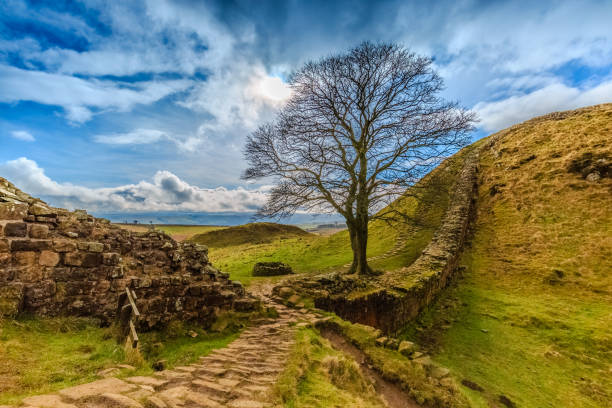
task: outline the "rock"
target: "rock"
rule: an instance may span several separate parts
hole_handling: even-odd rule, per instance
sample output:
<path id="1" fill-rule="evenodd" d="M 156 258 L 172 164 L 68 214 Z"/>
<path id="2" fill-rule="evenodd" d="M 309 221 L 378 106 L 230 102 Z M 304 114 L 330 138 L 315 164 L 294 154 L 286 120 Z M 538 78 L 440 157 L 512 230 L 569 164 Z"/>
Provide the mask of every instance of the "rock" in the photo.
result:
<path id="1" fill-rule="evenodd" d="M 11 284 L 0 286 L 0 318 L 5 317 L 14 318 L 21 312 L 24 300 L 24 285 L 21 283 L 11 283 Z"/>
<path id="2" fill-rule="evenodd" d="M 595 172 L 589 173 L 586 177 L 585 179 L 589 182 L 596 182 L 600 180 L 601 178 L 600 172 L 596 171 Z"/>
<path id="3" fill-rule="evenodd" d="M 403 340 L 405 341 L 401 341 L 398 347 L 398 351 L 403 355 L 407 357 L 409 357 L 412 353 L 413 352 L 418 350 L 418 348 L 415 343 L 409 341 Z"/>
<path id="4" fill-rule="evenodd" d="M 43 266 L 50 266 L 52 267 L 58 265 L 60 258 L 59 254 L 55 252 L 46 250 L 41 252 L 39 259 L 39 264 Z"/>
<path id="5" fill-rule="evenodd" d="M 34 396 L 23 399 L 22 403 L 26 406 L 30 406 L 38 408 L 77 408 L 77 406 L 73 404 L 63 402 L 59 395 L 37 395 L 39 396 Z"/>
<path id="6" fill-rule="evenodd" d="M 437 367 L 436 365 L 431 371 L 431 375 L 432 377 L 437 379 L 441 379 L 448 376 L 450 374 L 450 370 L 446 368 L 442 367 Z"/>
<path id="7" fill-rule="evenodd" d="M 56 215 L 56 212 L 52 209 L 44 204 L 39 202 L 40 203 L 35 203 L 30 206 L 29 209 L 29 213 L 36 216 L 49 216 Z"/>
<path id="8" fill-rule="evenodd" d="M 151 396 L 146 399 L 144 404 L 146 408 L 168 408 L 167 404 L 162 400 L 160 398 L 153 396 Z"/>
<path id="9" fill-rule="evenodd" d="M 59 394 L 63 397 L 71 401 L 75 401 L 99 395 L 110 390 L 121 393 L 122 392 L 128 392 L 134 390 L 135 386 L 125 382 L 116 378 L 108 378 L 64 389 L 59 391 Z"/>
<path id="10" fill-rule="evenodd" d="M 111 367 L 99 371 L 98 370 L 97 375 L 104 378 L 113 377 L 119 373 L 120 371 L 121 370 L 117 367 Z"/>
<path id="11" fill-rule="evenodd" d="M 416 359 L 419 358 L 425 354 L 419 351 L 414 351 L 410 354 L 410 358 L 412 359 Z"/>
<path id="12" fill-rule="evenodd" d="M 23 220 L 27 216 L 28 206 L 27 204 L 23 204 L 8 202 L 0 202 L 0 219 L 5 220 Z"/>
<path id="13" fill-rule="evenodd" d="M 481 329 L 481 332 L 486 333 L 490 332 L 489 331 L 488 329 Z"/>
<path id="14" fill-rule="evenodd" d="M 124 395 L 113 393 L 108 393 L 108 392 L 94 397 L 89 399 L 107 408 L 144 408 L 141 404 L 134 400 Z"/>
<path id="15" fill-rule="evenodd" d="M 132 377 L 125 378 L 126 381 L 134 384 L 141 385 L 149 386 L 156 390 L 168 383 L 169 381 L 161 379 L 152 377 L 142 376 L 136 376 Z"/>
<path id="16" fill-rule="evenodd" d="M 274 276 L 291 274 L 293 273 L 292 268 L 288 265 L 281 262 L 258 262 L 253 266 L 252 276 Z"/>
<path id="17" fill-rule="evenodd" d="M 12 223 L 7 223 L 4 228 L 4 232 L 5 236 L 10 237 L 27 237 L 27 224 L 24 222 L 14 222 Z"/>
<path id="18" fill-rule="evenodd" d="M 278 294 L 281 298 L 286 299 L 287 299 L 295 293 L 295 292 L 292 288 L 288 287 L 282 287 L 278 290 Z"/>
<path id="19" fill-rule="evenodd" d="M 376 339 L 376 345 L 380 347 L 385 347 L 388 341 L 388 338 L 384 336 Z"/>
<path id="20" fill-rule="evenodd" d="M 31 225 L 30 230 L 30 234 L 29 234 L 31 238 L 40 239 L 46 239 L 48 236 L 49 231 L 49 227 L 47 225 L 37 224 L 33 224 L 35 225 Z"/>
<path id="21" fill-rule="evenodd" d="M 484 390 L 481 386 L 474 382 L 466 379 L 461 380 L 461 384 L 468 388 L 469 388 L 476 391 L 483 392 Z"/>
<path id="22" fill-rule="evenodd" d="M 167 360 L 163 359 L 161 360 L 159 360 L 152 364 L 152 368 L 156 371 L 163 371 L 165 368 L 167 364 Z"/>
<path id="23" fill-rule="evenodd" d="M 299 295 L 295 294 L 291 296 L 287 300 L 287 304 L 290 306 L 295 306 L 299 303 L 301 299 Z"/>
<path id="24" fill-rule="evenodd" d="M 423 367 L 428 367 L 433 365 L 433 363 L 430 357 L 426 355 L 423 355 L 423 356 L 416 358 L 413 361 L 420 365 L 425 366 Z"/>

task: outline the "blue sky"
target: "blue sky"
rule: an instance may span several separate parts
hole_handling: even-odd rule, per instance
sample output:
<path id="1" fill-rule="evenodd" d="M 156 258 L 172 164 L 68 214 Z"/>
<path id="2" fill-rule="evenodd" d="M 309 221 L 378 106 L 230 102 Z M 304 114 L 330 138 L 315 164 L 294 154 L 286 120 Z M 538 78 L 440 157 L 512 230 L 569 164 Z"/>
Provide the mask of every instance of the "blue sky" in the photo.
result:
<path id="1" fill-rule="evenodd" d="M 435 1 L 259 1 L 38 1 L 6 0 L 0 3 L 0 174 L 24 190 L 60 206 L 101 211 L 251 211 L 264 202 L 268 185 L 247 185 L 238 178 L 245 166 L 241 153 L 245 137 L 260 124 L 272 119 L 288 94 L 283 80 L 304 62 L 347 49 L 364 40 L 399 42 L 417 52 L 432 57 L 446 84 L 444 95 L 477 112 L 481 120 L 474 139 L 543 113 L 612 101 L 612 1 Z"/>

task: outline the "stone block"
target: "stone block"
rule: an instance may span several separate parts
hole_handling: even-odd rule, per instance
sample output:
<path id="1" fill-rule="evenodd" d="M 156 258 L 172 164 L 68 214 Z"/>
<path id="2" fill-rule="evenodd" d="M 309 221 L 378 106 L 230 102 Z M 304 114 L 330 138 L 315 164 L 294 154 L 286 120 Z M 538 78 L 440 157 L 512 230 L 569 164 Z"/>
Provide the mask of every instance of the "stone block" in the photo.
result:
<path id="1" fill-rule="evenodd" d="M 31 238 L 42 239 L 46 239 L 48 236 L 49 231 L 49 227 L 47 225 L 35 224 L 30 226 L 30 230 L 30 234 L 29 234 Z"/>
<path id="2" fill-rule="evenodd" d="M 103 261 L 104 265 L 110 265 L 108 266 L 118 265 L 121 259 L 119 254 L 117 253 L 104 253 L 103 256 Z"/>
<path id="3" fill-rule="evenodd" d="M 14 203 L 8 202 L 0 202 L 0 219 L 5 220 L 23 220 L 27 216 L 28 206 L 27 204 Z"/>
<path id="4" fill-rule="evenodd" d="M 0 224 L 0 237 L 2 237 L 4 233 L 4 226 Z"/>
<path id="5" fill-rule="evenodd" d="M 90 242 L 88 246 L 88 251 L 96 253 L 102 253 L 104 250 L 104 245 L 103 243 L 95 242 Z"/>
<path id="6" fill-rule="evenodd" d="M 98 266 L 102 264 L 102 254 L 100 253 L 87 253 L 83 255 L 81 266 L 86 267 L 94 267 Z"/>
<path id="7" fill-rule="evenodd" d="M 24 298 L 24 285 L 21 283 L 13 283 L 5 286 L 0 286 L 0 317 L 6 317 L 13 318 L 22 310 Z"/>
<path id="8" fill-rule="evenodd" d="M 22 251 L 18 252 L 13 252 L 13 264 L 20 266 L 31 266 L 37 264 L 37 253 L 33 251 Z"/>
<path id="9" fill-rule="evenodd" d="M 50 266 L 52 267 L 58 265 L 58 264 L 60 260 L 60 255 L 56 252 L 46 250 L 41 252 L 39 259 L 39 264 L 45 266 Z"/>
<path id="10" fill-rule="evenodd" d="M 60 395 L 70 401 L 75 401 L 94 396 L 107 392 L 109 390 L 119 393 L 124 393 L 136 389 L 136 386 L 127 383 L 121 380 L 114 378 L 109 378 L 64 389 L 58 392 Z"/>
<path id="11" fill-rule="evenodd" d="M 4 232 L 5 236 L 10 237 L 27 237 L 27 224 L 24 222 L 14 222 L 12 223 L 8 223 L 5 225 Z"/>
<path id="12" fill-rule="evenodd" d="M 68 266 L 81 266 L 83 261 L 83 253 L 79 252 L 69 252 L 64 255 L 64 263 Z"/>
<path id="13" fill-rule="evenodd" d="M 0 239 L 0 252 L 8 252 L 10 249 L 10 245 L 8 240 L 4 239 Z"/>
<path id="14" fill-rule="evenodd" d="M 4 267 L 9 265 L 11 263 L 11 259 L 12 259 L 11 253 L 7 252 L 0 252 L 0 267 Z M 0 279 L 4 278 L 3 277 L 3 274 L 0 274 Z"/>
<path id="15" fill-rule="evenodd" d="M 28 239 L 24 240 L 13 240 L 11 243 L 11 251 L 41 251 L 46 250 L 50 248 L 50 242 L 45 240 L 33 240 Z"/>
<path id="16" fill-rule="evenodd" d="M 57 252 L 72 252 L 76 251 L 76 245 L 73 241 L 65 240 L 54 240 L 53 243 L 53 249 Z"/>
<path id="17" fill-rule="evenodd" d="M 53 209 L 46 205 L 42 203 L 35 203 L 29 206 L 29 213 L 36 216 L 53 216 L 57 215 L 57 212 Z"/>

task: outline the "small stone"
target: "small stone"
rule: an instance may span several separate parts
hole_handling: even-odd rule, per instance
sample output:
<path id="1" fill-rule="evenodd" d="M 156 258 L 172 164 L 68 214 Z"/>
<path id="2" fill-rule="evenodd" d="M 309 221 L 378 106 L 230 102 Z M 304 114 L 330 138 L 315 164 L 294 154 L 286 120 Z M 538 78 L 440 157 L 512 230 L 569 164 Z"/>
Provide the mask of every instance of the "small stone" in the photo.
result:
<path id="1" fill-rule="evenodd" d="M 431 375 L 433 378 L 440 379 L 448 376 L 450 373 L 449 369 L 442 367 L 434 367 L 431 372 Z"/>
<path id="2" fill-rule="evenodd" d="M 156 371 L 160 371 L 164 370 L 167 364 L 167 360 L 163 359 L 161 360 L 159 360 L 152 364 L 152 368 Z"/>
<path id="3" fill-rule="evenodd" d="M 289 306 L 293 306 L 297 305 L 300 301 L 300 296 L 296 294 L 293 295 L 288 298 L 290 299 L 287 299 L 287 303 Z"/>
<path id="4" fill-rule="evenodd" d="M 387 343 L 388 342 L 388 338 L 384 336 L 376 339 L 376 345 L 380 347 L 384 347 Z"/>
<path id="5" fill-rule="evenodd" d="M 116 367 L 111 367 L 99 371 L 98 370 L 97 375 L 104 378 L 113 377 L 119 373 L 120 369 Z"/>
<path id="6" fill-rule="evenodd" d="M 482 329 L 480 330 L 484 333 L 488 333 L 490 331 L 486 329 Z"/>
<path id="7" fill-rule="evenodd" d="M 100 253 L 104 251 L 104 244 L 102 243 L 94 242 L 90 242 L 88 245 L 88 250 L 91 252 Z"/>
<path id="8" fill-rule="evenodd" d="M 283 287 L 279 289 L 278 293 L 281 298 L 286 299 L 287 299 L 294 294 L 294 290 L 292 288 L 288 287 Z"/>
<path id="9" fill-rule="evenodd" d="M 433 364 L 433 363 L 430 357 L 426 355 L 424 355 L 422 356 L 413 360 L 413 361 L 423 366 L 432 366 Z"/>
<path id="10" fill-rule="evenodd" d="M 93 398 L 97 403 L 101 403 L 103 407 L 124 408 L 144 408 L 141 404 L 134 400 L 124 395 L 113 393 L 104 393 L 100 395 Z"/>
<path id="11" fill-rule="evenodd" d="M 162 400 L 160 398 L 153 396 L 151 396 L 146 399 L 144 404 L 146 408 L 166 408 L 168 407 L 166 403 Z"/>
<path id="12" fill-rule="evenodd" d="M 398 347 L 398 351 L 403 355 L 407 357 L 408 357 L 415 351 L 417 351 L 417 346 L 412 342 L 404 340 L 405 341 L 401 341 Z"/>
<path id="13" fill-rule="evenodd" d="M 596 182 L 600 180 L 601 178 L 601 176 L 599 172 L 597 171 L 590 173 L 586 176 L 586 180 L 589 182 Z"/>

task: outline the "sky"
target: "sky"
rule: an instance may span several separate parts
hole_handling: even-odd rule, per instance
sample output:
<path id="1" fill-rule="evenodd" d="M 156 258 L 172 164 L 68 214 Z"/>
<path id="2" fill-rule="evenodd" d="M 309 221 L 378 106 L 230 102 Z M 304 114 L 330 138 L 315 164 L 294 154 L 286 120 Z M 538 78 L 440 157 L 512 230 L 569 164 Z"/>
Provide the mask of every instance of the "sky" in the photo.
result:
<path id="1" fill-rule="evenodd" d="M 435 67 L 446 83 L 442 96 L 476 112 L 480 120 L 473 135 L 474 140 L 537 115 L 612 101 L 612 1 L 335 1 L 189 1 L 185 0 L 75 1 L 41 1 L 3 0 L 0 4 L 0 174 L 30 194 L 44 198 L 53 205 L 102 212 L 166 211 L 251 212 L 265 202 L 268 184 L 247 184 L 239 179 L 246 165 L 242 153 L 246 137 L 261 124 L 271 121 L 291 92 L 286 83 L 290 73 L 306 62 L 342 52 L 366 40 L 395 42 L 433 59 Z"/>

